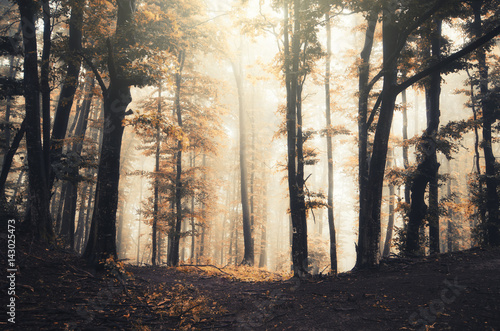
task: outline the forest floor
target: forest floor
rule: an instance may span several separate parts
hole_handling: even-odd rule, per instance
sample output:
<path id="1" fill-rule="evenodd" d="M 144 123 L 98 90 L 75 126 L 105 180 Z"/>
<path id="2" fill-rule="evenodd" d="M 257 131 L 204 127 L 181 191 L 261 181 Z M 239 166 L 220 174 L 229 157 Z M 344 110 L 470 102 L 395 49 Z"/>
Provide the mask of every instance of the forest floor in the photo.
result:
<path id="1" fill-rule="evenodd" d="M 119 267 L 111 268 L 107 275 L 94 274 L 77 255 L 61 249 L 46 249 L 30 242 L 18 241 L 16 249 L 15 300 L 15 325 L 8 322 L 5 308 L 11 297 L 8 293 L 10 282 L 6 275 L 7 257 L 3 247 L 8 247 L 5 238 L 0 238 L 0 254 L 2 275 L 0 279 L 3 315 L 0 321 L 0 329 L 49 330 L 71 329 L 82 330 L 105 330 L 109 329 L 142 330 L 216 329 L 265 330 L 421 330 L 429 329 L 446 330 L 500 330 L 500 249 L 478 249 L 417 259 L 393 259 L 384 261 L 377 270 L 344 273 L 334 277 L 315 277 L 301 281 L 286 279 L 266 271 L 249 268 L 219 268 L 212 266 L 189 266 L 177 268 L 125 266 L 126 271 Z"/>

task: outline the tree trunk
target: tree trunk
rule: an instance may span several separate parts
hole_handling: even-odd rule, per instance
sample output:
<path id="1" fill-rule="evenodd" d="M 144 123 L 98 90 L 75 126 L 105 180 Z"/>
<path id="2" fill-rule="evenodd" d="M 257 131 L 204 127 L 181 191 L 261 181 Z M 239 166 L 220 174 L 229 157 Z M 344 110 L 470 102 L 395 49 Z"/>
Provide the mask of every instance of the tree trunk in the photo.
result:
<path id="1" fill-rule="evenodd" d="M 242 264 L 250 266 L 254 264 L 254 251 L 252 233 L 252 227 L 250 217 L 250 211 L 248 191 L 248 175 L 246 155 L 247 154 L 246 141 L 247 136 L 246 123 L 246 116 L 244 104 L 243 75 L 242 67 L 241 64 L 242 60 L 240 57 L 239 66 L 238 68 L 235 63 L 232 62 L 233 70 L 236 82 L 238 94 L 239 124 L 239 142 L 240 172 L 242 213 L 243 225 L 244 253 Z"/>
<path id="2" fill-rule="evenodd" d="M 183 193 L 182 180 L 182 159 L 183 145 L 182 138 L 179 139 L 177 148 L 176 165 L 175 194 L 175 215 L 176 213 L 175 225 L 172 238 L 170 257 L 168 264 L 170 266 L 178 266 L 179 262 L 179 248 L 183 217 L 182 208 L 182 197 Z M 179 52 L 178 61 L 179 67 L 175 79 L 176 88 L 175 97 L 175 108 L 177 116 L 177 124 L 182 131 L 183 126 L 182 117 L 182 110 L 180 100 L 181 96 L 182 74 L 185 57 L 184 51 Z"/>
<path id="3" fill-rule="evenodd" d="M 74 99 L 74 96 L 78 85 L 81 63 L 81 57 L 78 53 L 81 49 L 82 41 L 83 7 L 86 0 L 72 0 L 71 5 L 71 14 L 69 24 L 69 39 L 68 43 L 69 53 L 67 56 L 67 71 L 60 93 L 58 104 L 56 109 L 52 134 L 50 143 L 51 145 L 50 162 L 53 168 L 60 160 L 64 144 L 63 141 L 66 136 L 69 118 Z M 51 168 L 49 182 L 49 188 L 51 190 L 56 176 L 55 172 Z"/>
<path id="4" fill-rule="evenodd" d="M 478 124 L 474 125 L 474 163 L 475 171 L 477 175 L 478 194 L 482 197 L 484 194 L 484 185 L 481 174 L 480 159 L 480 148 L 479 131 Z M 469 79 L 471 108 L 473 113 L 473 118 L 474 122 L 478 123 L 478 110 L 476 106 L 477 102 L 474 89 L 474 83 L 468 69 L 466 69 L 467 74 Z M 479 209 L 480 224 L 486 224 L 486 211 L 485 206 L 482 202 L 477 208 Z M 448 228 L 450 231 L 450 223 Z M 474 227 L 475 226 L 475 222 L 473 222 Z"/>
<path id="5" fill-rule="evenodd" d="M 49 204 L 50 198 L 48 188 L 42 148 L 41 144 L 40 121 L 40 107 L 39 98 L 40 88 L 38 78 L 37 43 L 36 37 L 35 16 L 37 9 L 37 5 L 34 1 L 28 0 L 18 0 L 23 34 L 24 56 L 24 91 L 26 114 L 26 137 L 28 160 L 29 198 L 29 206 L 30 214 L 27 219 L 29 226 L 34 233 L 35 238 L 43 242 L 53 242 L 54 236 L 51 221 Z"/>
<path id="6" fill-rule="evenodd" d="M 118 199 L 118 191 L 120 175 L 120 162 L 121 146 L 124 128 L 122 123 L 127 106 L 132 101 L 128 80 L 123 75 L 123 66 L 128 65 L 122 61 L 119 66 L 115 65 L 113 50 L 108 38 L 108 61 L 110 85 L 107 89 L 100 80 L 104 98 L 104 128 L 101 154 L 99 164 L 94 209 L 89 239 L 84 255 L 90 265 L 101 268 L 103 261 L 109 258 L 117 259 L 116 244 L 116 215 Z M 132 44 L 132 33 L 130 29 L 135 5 L 135 0 L 124 0 L 118 2 L 118 12 L 116 33 L 121 47 L 126 47 Z"/>
<path id="7" fill-rule="evenodd" d="M 383 184 L 388 144 L 394 111 L 396 96 L 395 88 L 397 83 L 397 77 L 396 62 L 393 57 L 397 54 L 397 41 L 399 38 L 399 30 L 394 20 L 394 13 L 384 11 L 383 28 L 383 69 L 385 73 L 384 78 L 382 94 L 382 100 L 380 112 L 373 144 L 373 150 L 369 168 L 366 195 L 362 197 L 365 200 L 364 213 L 360 215 L 360 224 L 356 267 L 361 268 L 367 268 L 377 266 L 379 261 L 380 223 L 380 218 Z"/>
<path id="8" fill-rule="evenodd" d="M 395 188 L 393 184 L 389 182 L 389 216 L 387 228 L 386 233 L 385 242 L 382 257 L 389 257 L 390 253 L 391 246 L 393 233 L 395 214 L 394 206 L 395 202 Z M 390 156 L 387 162 L 387 167 L 389 168 L 393 166 L 394 152 L 391 148 Z"/>
<path id="9" fill-rule="evenodd" d="M 204 258 L 205 248 L 205 242 L 207 222 L 206 215 L 206 207 L 204 202 L 202 202 L 201 210 L 202 221 L 203 219 L 201 238 L 200 240 L 199 251 L 197 258 L 198 263 L 200 263 L 201 259 Z M 206 155 L 207 154 L 203 153 L 202 164 L 202 166 L 205 170 L 206 166 Z M 204 170 L 203 175 L 203 180 L 205 183 L 206 177 L 205 171 Z"/>
<path id="10" fill-rule="evenodd" d="M 325 97 L 326 119 L 326 128 L 327 132 L 326 136 L 327 144 L 328 178 L 328 219 L 330 239 L 330 261 L 331 271 L 334 275 L 337 274 L 337 263 L 336 240 L 336 235 L 334 219 L 334 208 L 333 203 L 334 183 L 333 160 L 333 149 L 332 136 L 330 131 L 332 123 L 331 124 L 330 89 L 330 76 L 331 54 L 331 31 L 330 16 L 327 12 L 325 16 L 327 35 L 327 53 L 325 75 Z"/>
<path id="11" fill-rule="evenodd" d="M 154 188 L 153 214 L 152 235 L 152 260 L 151 262 L 153 266 L 157 266 L 157 238 L 158 226 L 159 194 L 159 183 L 160 161 L 160 126 L 159 124 L 161 116 L 161 83 L 160 81 L 158 88 L 157 122 L 156 125 L 156 144 L 155 165 Z"/>
<path id="12" fill-rule="evenodd" d="M 5 195 L 5 186 L 10 169 L 12 165 L 13 159 L 16 153 L 20 143 L 26 131 L 26 119 L 24 119 L 14 138 L 10 147 L 7 152 L 4 156 L 4 159 L 2 164 L 2 168 L 0 176 L 0 195 Z"/>
<path id="13" fill-rule="evenodd" d="M 264 175 L 263 187 L 264 185 L 262 196 L 264 200 L 262 211 L 261 229 L 260 252 L 259 263 L 259 267 L 262 268 L 266 267 L 267 263 L 267 237 L 268 215 L 268 210 L 267 181 L 268 183 L 267 177 L 268 177 L 266 172 Z"/>
<path id="14" fill-rule="evenodd" d="M 439 253 L 439 216 L 437 176 L 439 167 L 437 160 L 436 149 L 437 133 L 439 126 L 440 109 L 439 111 L 440 85 L 441 78 L 439 70 L 431 74 L 426 85 L 426 103 L 427 127 L 421 139 L 419 149 L 422 154 L 417 169 L 411 188 L 411 202 L 408 227 L 406 249 L 406 253 L 410 255 L 416 255 L 420 249 L 419 236 L 419 231 L 425 217 L 428 216 L 429 225 L 430 253 Z M 431 37 L 432 57 L 433 61 L 437 62 L 440 56 L 441 20 L 435 20 L 436 27 L 435 31 Z M 429 210 L 425 204 L 424 197 L 427 183 L 429 183 Z"/>
<path id="15" fill-rule="evenodd" d="M 358 115 L 358 125 L 359 145 L 358 149 L 359 171 L 359 228 L 357 248 L 358 256 L 361 251 L 366 251 L 367 219 L 365 216 L 367 213 L 367 201 L 369 160 L 368 151 L 368 101 L 370 89 L 369 84 L 370 60 L 373 44 L 374 34 L 378 18 L 378 11 L 371 11 L 367 18 L 367 27 L 365 35 L 365 41 L 363 49 L 361 53 L 361 63 L 359 67 L 359 92 Z"/>
<path id="16" fill-rule="evenodd" d="M 78 209 L 79 211 L 78 216 L 77 227 L 75 235 L 75 251 L 79 253 L 81 252 L 82 245 L 85 231 L 85 209 L 86 211 L 85 201 L 88 201 L 92 198 L 86 194 L 89 187 L 89 183 L 85 183 L 81 190 L 81 194 L 80 203 Z"/>
<path id="17" fill-rule="evenodd" d="M 480 48 L 477 53 L 477 57 L 479 66 L 479 73 L 480 77 L 479 81 L 481 98 L 482 118 L 482 123 L 483 127 L 482 134 L 483 141 L 482 143 L 485 161 L 486 203 L 486 209 L 487 213 L 486 220 L 486 244 L 493 246 L 500 246 L 500 240 L 499 199 L 497 189 L 497 180 L 495 166 L 496 162 L 492 147 L 492 125 L 496 122 L 495 102 L 491 99 L 488 83 L 489 76 L 488 69 L 486 62 L 486 49 Z M 481 15 L 484 0 L 478 0 L 472 2 L 474 14 L 473 31 L 476 37 L 480 37 L 483 32 L 483 25 Z"/>
<path id="18" fill-rule="evenodd" d="M 196 231 L 195 222 L 195 215 L 194 217 L 195 209 L 195 198 L 194 194 L 192 194 L 191 199 L 191 248 L 190 255 L 191 263 L 194 263 L 195 259 L 195 248 L 196 250 L 195 241 L 196 237 L 195 235 Z M 193 150 L 191 157 L 191 162 L 190 166 L 193 170 L 196 165 L 196 156 L 194 151 Z"/>
<path id="19" fill-rule="evenodd" d="M 43 131 L 42 138 L 43 136 L 43 147 L 44 161 L 46 173 L 46 178 L 49 178 L 50 174 L 50 123 L 50 86 L 49 82 L 50 68 L 51 38 L 52 27 L 49 0 L 42 0 L 42 6 L 44 27 L 43 34 L 43 48 L 41 62 L 41 68 L 40 79 L 42 99 Z M 52 190 L 50 186 L 48 190 Z"/>
<path id="20" fill-rule="evenodd" d="M 299 72 L 300 54 L 300 23 L 299 16 L 301 8 L 301 0 L 293 0 L 294 16 L 294 21 L 291 52 L 290 53 L 288 3 L 284 5 L 284 17 L 285 81 L 287 96 L 286 130 L 287 132 L 287 159 L 288 181 L 290 205 L 290 210 L 292 226 L 292 257 L 294 277 L 302 277 L 308 273 L 307 230 L 305 211 L 303 167 L 302 142 L 302 129 L 300 124 L 301 120 Z"/>
<path id="21" fill-rule="evenodd" d="M 4 154 L 7 154 L 10 144 L 10 120 L 12 103 L 13 95 L 8 94 L 6 99 L 5 120 L 5 139 Z M 19 56 L 12 54 L 9 60 L 9 70 L 8 77 L 11 79 L 15 79 L 16 75 L 17 76 L 19 60 Z M 20 35 L 21 31 L 21 24 L 19 24 L 18 30 L 14 37 L 15 39 Z"/>
<path id="22" fill-rule="evenodd" d="M 407 94 L 405 89 L 402 93 L 402 103 L 403 127 L 402 131 L 403 141 L 403 162 L 404 168 L 406 171 L 409 167 L 409 159 L 407 142 L 408 138 L 408 112 Z M 404 192 L 405 202 L 410 205 L 410 184 L 407 179 L 405 182 Z"/>
<path id="23" fill-rule="evenodd" d="M 67 243 L 73 250 L 75 247 L 75 239 L 74 241 L 75 225 L 76 210 L 78 195 L 78 187 L 79 167 L 76 163 L 69 166 L 68 174 L 70 178 L 68 182 L 68 189 L 66 195 L 66 200 L 63 214 L 61 235 L 66 238 Z M 94 82 L 93 78 L 90 78 L 91 82 L 89 83 L 84 95 L 84 100 L 81 105 L 79 115 L 75 122 L 77 122 L 75 131 L 73 136 L 79 140 L 73 142 L 72 153 L 75 157 L 80 158 L 83 148 L 83 143 L 88 125 L 88 117 L 90 113 L 91 105 L 93 96 Z"/>
<path id="24" fill-rule="evenodd" d="M 437 161 L 437 154 L 436 148 L 433 148 L 432 163 L 434 167 L 432 170 L 432 176 L 429 182 L 429 229 L 430 253 L 435 254 L 440 252 L 439 214 L 438 176 L 438 172 L 440 164 Z M 429 102 L 428 127 L 434 140 L 436 140 L 440 121 L 440 105 L 441 83 L 441 76 L 438 70 L 430 76 Z M 435 30 L 431 39 L 432 56 L 436 62 L 441 58 L 441 40 L 442 20 L 438 18 L 434 19 Z"/>

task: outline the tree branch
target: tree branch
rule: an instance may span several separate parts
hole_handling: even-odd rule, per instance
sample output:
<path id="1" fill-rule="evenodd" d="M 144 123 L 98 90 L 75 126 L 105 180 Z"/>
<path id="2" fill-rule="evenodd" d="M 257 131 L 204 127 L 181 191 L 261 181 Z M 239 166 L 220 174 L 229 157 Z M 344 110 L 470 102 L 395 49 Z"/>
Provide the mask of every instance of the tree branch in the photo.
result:
<path id="1" fill-rule="evenodd" d="M 382 70 L 380 70 L 371 80 L 368 84 L 367 87 L 367 89 L 369 92 L 378 81 L 380 78 L 384 76 L 384 71 Z"/>
<path id="2" fill-rule="evenodd" d="M 380 105 L 382 100 L 383 90 L 379 95 L 374 106 L 369 118 L 367 121 L 367 128 L 369 128 L 373 122 L 375 117 L 376 112 Z"/>
<path id="3" fill-rule="evenodd" d="M 79 52 L 79 54 L 87 64 L 90 68 L 94 74 L 101 88 L 103 93 L 105 93 L 107 92 L 107 88 L 102 78 L 102 77 L 95 66 L 90 59 L 89 59 L 81 52 Z"/>
<path id="4" fill-rule="evenodd" d="M 409 78 L 397 86 L 395 91 L 397 95 L 398 94 L 420 80 L 426 77 L 432 73 L 436 71 L 441 71 L 444 67 L 461 58 L 487 43 L 495 37 L 500 34 L 500 25 L 495 28 L 481 37 L 477 39 L 473 42 L 466 46 L 462 49 L 444 58 L 440 61 L 432 65 L 426 69 L 420 72 Z"/>

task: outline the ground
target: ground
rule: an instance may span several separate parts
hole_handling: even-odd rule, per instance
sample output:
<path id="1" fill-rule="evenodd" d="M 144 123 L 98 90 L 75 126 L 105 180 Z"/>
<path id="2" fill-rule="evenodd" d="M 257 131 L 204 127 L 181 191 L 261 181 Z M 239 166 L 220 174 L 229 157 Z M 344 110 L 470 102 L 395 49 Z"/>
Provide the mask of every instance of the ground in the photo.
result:
<path id="1" fill-rule="evenodd" d="M 70 252 L 60 249 L 48 249 L 32 242 L 18 241 L 16 249 L 15 300 L 15 325 L 7 321 L 8 315 L 4 313 L 0 321 L 0 329 L 49 330 L 102 330 L 113 329 L 136 330 L 218 329 L 261 330 L 421 330 L 500 330 L 500 249 L 478 249 L 417 259 L 393 259 L 384 261 L 378 269 L 340 274 L 336 277 L 325 276 L 298 281 L 267 272 L 246 267 L 236 268 L 218 268 L 214 266 L 188 266 L 179 268 L 122 266 L 111 263 L 107 274 L 97 274 L 87 267 L 82 259 Z M 5 273 L 8 258 L 2 248 L 0 255 L 2 265 L 1 290 L 3 311 L 10 299 L 9 290 L 10 282 Z M 6 238 L 0 238 L 1 247 L 7 247 Z"/>

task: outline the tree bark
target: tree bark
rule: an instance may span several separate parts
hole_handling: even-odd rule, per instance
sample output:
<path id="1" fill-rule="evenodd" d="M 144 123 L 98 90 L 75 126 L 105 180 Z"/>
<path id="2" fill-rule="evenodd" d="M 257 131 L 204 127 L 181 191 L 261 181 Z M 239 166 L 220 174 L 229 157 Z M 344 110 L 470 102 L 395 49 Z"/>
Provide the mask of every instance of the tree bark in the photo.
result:
<path id="1" fill-rule="evenodd" d="M 420 249 L 419 236 L 420 228 L 426 215 L 429 223 L 429 230 L 430 250 L 431 254 L 439 252 L 439 221 L 438 188 L 437 178 L 439 166 L 437 159 L 437 136 L 439 125 L 440 110 L 439 107 L 440 91 L 441 89 L 440 84 L 441 78 L 440 71 L 435 71 L 430 75 L 429 80 L 426 84 L 426 103 L 427 127 L 422 137 L 419 145 L 419 149 L 421 153 L 420 159 L 411 189 L 412 194 L 407 235 L 406 252 L 409 255 L 416 255 Z M 440 42 L 441 38 L 441 19 L 436 19 L 434 24 L 430 42 L 432 50 L 432 58 L 433 62 L 439 61 L 441 50 Z M 426 207 L 424 195 L 428 183 L 429 185 L 429 208 Z"/>
<path id="2" fill-rule="evenodd" d="M 337 262 L 336 239 L 336 235 L 334 217 L 334 207 L 333 203 L 334 183 L 333 160 L 333 149 L 332 136 L 330 131 L 332 123 L 331 122 L 331 108 L 330 104 L 331 100 L 330 91 L 330 76 L 331 54 L 331 31 L 330 16 L 327 12 L 325 16 L 327 36 L 327 53 L 325 75 L 325 97 L 326 119 L 326 133 L 327 146 L 328 178 L 328 195 L 327 199 L 328 205 L 328 219 L 330 239 L 330 261 L 331 271 L 334 275 L 337 274 Z"/>
<path id="3" fill-rule="evenodd" d="M 384 258 L 389 257 L 390 253 L 391 246 L 392 240 L 395 215 L 394 205 L 395 201 L 395 188 L 393 183 L 389 183 L 389 203 L 388 201 L 389 209 L 389 216 L 384 246 L 382 255 Z M 394 149 L 391 149 L 389 158 L 387 162 L 388 169 L 393 166 L 394 153 Z"/>
<path id="4" fill-rule="evenodd" d="M 398 47 L 399 29 L 395 21 L 395 13 L 388 10 L 384 12 L 383 25 L 383 62 L 384 78 L 380 112 L 373 144 L 373 150 L 370 162 L 368 175 L 366 195 L 363 196 L 365 205 L 363 212 L 360 216 L 360 224 L 356 267 L 361 268 L 367 268 L 377 266 L 380 255 L 379 251 L 380 233 L 380 213 L 385 166 L 389 139 L 397 93 L 394 92 L 397 85 L 397 62 L 396 62 Z"/>
<path id="5" fill-rule="evenodd" d="M 287 2 L 284 5 L 284 39 L 285 61 L 284 65 L 287 96 L 287 110 L 286 119 L 287 141 L 287 158 L 288 181 L 290 205 L 290 210 L 292 226 L 292 258 L 294 277 L 303 277 L 308 271 L 307 230 L 304 189 L 304 177 L 303 172 L 304 162 L 302 152 L 303 141 L 301 123 L 301 85 L 299 81 L 300 51 L 300 13 L 302 5 L 301 0 L 293 0 L 294 19 L 291 51 L 290 53 L 289 32 L 289 11 Z"/>
<path id="6" fill-rule="evenodd" d="M 158 226 L 159 196 L 159 183 L 160 161 L 160 138 L 160 124 L 159 124 L 161 116 L 161 81 L 158 87 L 158 98 L 156 126 L 156 144 L 155 165 L 154 188 L 153 214 L 152 235 L 152 258 L 151 262 L 153 266 L 156 266 L 158 261 L 157 254 L 157 238 Z"/>
<path id="7" fill-rule="evenodd" d="M 483 128 L 482 133 L 483 143 L 482 141 L 485 163 L 486 203 L 486 241 L 488 245 L 495 246 L 500 246 L 499 199 L 497 189 L 498 186 L 495 166 L 496 162 L 492 147 L 492 125 L 496 122 L 495 104 L 490 95 L 490 90 L 488 84 L 488 80 L 489 74 L 486 62 L 486 49 L 480 48 L 477 53 L 477 57 L 479 66 L 479 87 L 481 98 L 480 104 L 482 109 L 482 124 Z M 472 1 L 472 6 L 474 13 L 473 32 L 476 37 L 480 37 L 483 32 L 483 25 L 481 16 L 482 8 L 484 1 L 482 0 Z"/>
<path id="8" fill-rule="evenodd" d="M 374 34 L 379 14 L 375 10 L 370 12 L 367 18 L 367 26 L 365 34 L 365 41 L 363 49 L 361 53 L 361 63 L 359 67 L 359 90 L 358 113 L 358 128 L 359 144 L 358 149 L 359 175 L 359 228 L 357 248 L 358 254 L 366 249 L 366 234 L 367 227 L 366 220 L 367 209 L 368 173 L 369 168 L 368 165 L 369 161 L 368 148 L 368 101 L 370 89 L 369 84 L 370 60 L 373 44 Z"/>
<path id="9" fill-rule="evenodd" d="M 5 120 L 5 130 L 4 128 L 5 135 L 5 139 L 4 154 L 7 154 L 11 143 L 10 142 L 11 133 L 10 131 L 11 127 L 10 126 L 10 120 L 13 96 L 8 94 L 6 99 Z M 9 71 L 8 75 L 9 79 L 15 79 L 18 71 L 18 66 L 20 59 L 16 54 L 11 54 L 9 61 Z M 18 30 L 14 37 L 17 39 L 21 32 L 21 24 L 19 24 Z"/>
<path id="10" fill-rule="evenodd" d="M 171 242 L 171 250 L 168 263 L 169 266 L 178 266 L 179 262 L 179 249 L 183 218 L 182 203 L 183 190 L 182 175 L 182 163 L 183 145 L 182 138 L 179 138 L 177 145 L 176 167 L 175 190 L 175 214 L 176 216 L 174 229 Z M 176 88 L 175 97 L 175 108 L 177 116 L 177 124 L 182 131 L 183 126 L 181 101 L 182 73 L 185 59 L 185 55 L 184 51 L 180 51 L 178 58 L 179 67 L 175 79 Z"/>
<path id="11" fill-rule="evenodd" d="M 13 159 L 16 153 L 20 143 L 26 131 L 26 119 L 24 119 L 14 138 L 10 147 L 7 151 L 8 152 L 4 155 L 4 159 L 2 164 L 2 168 L 0 176 L 0 195 L 5 195 L 5 186 L 10 169 L 12 165 Z"/>
<path id="12" fill-rule="evenodd" d="M 404 169 L 408 171 L 409 165 L 409 159 L 407 142 L 408 138 L 408 114 L 407 109 L 408 111 L 407 94 L 405 89 L 402 93 L 402 101 L 403 107 L 402 111 L 403 119 L 403 127 L 402 131 L 403 143 L 403 161 Z M 410 183 L 408 179 L 405 182 L 404 192 L 405 202 L 409 205 L 411 201 L 410 198 Z"/>
<path id="13" fill-rule="evenodd" d="M 26 114 L 26 137 L 28 160 L 29 198 L 29 207 L 30 213 L 27 217 L 27 222 L 30 226 L 36 239 L 42 242 L 53 242 L 54 236 L 51 221 L 49 203 L 50 198 L 48 188 L 43 153 L 41 143 L 40 120 L 40 109 L 39 96 L 40 90 L 38 72 L 37 46 L 35 20 L 35 14 L 38 9 L 37 5 L 34 1 L 26 0 L 18 0 L 23 34 L 24 56 L 24 91 Z"/>
<path id="14" fill-rule="evenodd" d="M 191 227 L 191 244 L 190 257 L 191 263 L 194 263 L 195 259 L 195 251 L 196 247 L 195 243 L 196 237 L 196 232 L 195 215 L 194 217 L 195 209 L 195 196 L 193 193 L 191 196 L 191 215 L 190 219 Z M 190 166 L 192 170 L 196 165 L 196 158 L 195 151 L 192 151 L 191 155 Z"/>
<path id="15" fill-rule="evenodd" d="M 69 245 L 74 250 L 75 248 L 75 222 L 77 201 L 78 197 L 79 169 L 79 165 L 73 163 L 69 165 L 68 176 L 68 186 L 64 208 L 61 233 Z M 80 160 L 83 147 L 83 143 L 88 125 L 88 118 L 90 113 L 93 96 L 94 83 L 94 79 L 90 78 L 91 82 L 86 84 L 87 88 L 85 92 L 78 119 L 74 119 L 77 122 L 75 131 L 73 136 L 79 140 L 73 142 L 71 150 L 73 157 Z"/>
<path id="16" fill-rule="evenodd" d="M 124 60 L 117 66 L 115 62 L 111 43 L 108 38 L 108 64 L 110 84 L 107 89 L 101 79 L 99 79 L 104 98 L 104 124 L 101 153 L 99 162 L 94 209 L 88 243 L 84 255 L 89 264 L 100 269 L 104 260 L 108 258 L 117 259 L 116 244 L 116 215 L 118 200 L 118 191 L 120 175 L 120 162 L 121 146 L 124 128 L 122 123 L 127 107 L 132 100 L 128 81 L 124 75 L 123 70 L 129 60 Z M 116 32 L 119 46 L 124 49 L 132 44 L 133 35 L 130 26 L 135 6 L 135 0 L 123 0 L 118 2 L 118 12 Z"/>
<path id="17" fill-rule="evenodd" d="M 42 128 L 44 162 L 46 173 L 46 178 L 49 178 L 50 166 L 50 126 L 50 95 L 51 91 L 49 82 L 50 68 L 51 39 L 52 27 L 49 0 L 42 0 L 42 6 L 44 27 L 43 34 L 43 46 L 41 62 L 40 84 L 41 84 L 43 125 Z M 49 189 L 50 192 L 51 187 Z"/>
<path id="18" fill-rule="evenodd" d="M 78 86 L 78 82 L 81 64 L 81 57 L 78 53 L 81 49 L 82 43 L 83 7 L 86 0 L 72 0 L 71 5 L 71 14 L 69 24 L 69 39 L 68 43 L 69 53 L 67 56 L 67 70 L 61 90 L 55 114 L 54 122 L 51 139 L 50 163 L 52 166 L 49 179 L 50 190 L 52 188 L 56 175 L 53 168 L 60 160 L 64 144 L 63 141 L 66 136 L 69 118 L 74 99 L 75 92 Z"/>
<path id="19" fill-rule="evenodd" d="M 244 247 L 244 255 L 242 264 L 252 266 L 254 263 L 254 248 L 252 234 L 252 228 L 250 212 L 248 189 L 247 151 L 247 146 L 246 141 L 247 137 L 246 122 L 246 117 L 244 100 L 243 79 L 243 70 L 241 64 L 242 60 L 240 57 L 239 66 L 232 62 L 233 71 L 235 78 L 237 87 L 238 95 L 239 123 L 239 139 L 240 181 L 241 185 L 240 187 L 242 210 L 243 231 Z"/>

